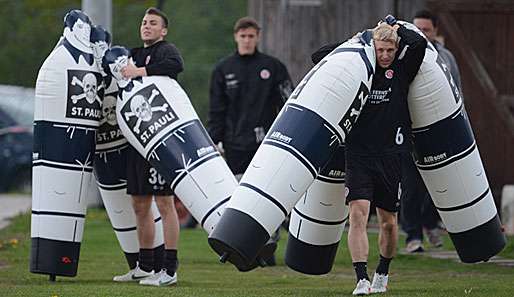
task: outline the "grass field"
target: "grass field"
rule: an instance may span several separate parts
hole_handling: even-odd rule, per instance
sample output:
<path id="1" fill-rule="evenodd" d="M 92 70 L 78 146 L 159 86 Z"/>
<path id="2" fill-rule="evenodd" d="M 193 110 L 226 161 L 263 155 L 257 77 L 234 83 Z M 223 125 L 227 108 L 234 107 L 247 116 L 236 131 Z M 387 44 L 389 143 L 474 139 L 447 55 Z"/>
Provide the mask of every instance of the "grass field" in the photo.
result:
<path id="1" fill-rule="evenodd" d="M 355 284 L 353 271 L 345 239 L 341 243 L 334 268 L 327 276 L 308 276 L 292 271 L 283 264 L 283 256 L 286 239 L 281 240 L 278 255 L 278 266 L 270 268 L 260 269 L 245 273 L 240 273 L 230 264 L 219 264 L 216 256 L 208 246 L 205 233 L 199 229 L 182 231 L 179 249 L 180 268 L 178 273 L 179 281 L 177 286 L 160 288 L 139 286 L 135 283 L 125 284 L 116 284 L 111 281 L 113 275 L 123 273 L 128 269 L 104 210 L 93 210 L 88 213 L 84 239 L 82 244 L 78 276 L 74 278 L 58 277 L 56 283 L 50 283 L 47 276 L 29 273 L 30 221 L 29 215 L 18 216 L 9 227 L 0 231 L 0 296 L 45 296 L 49 297 L 86 296 L 239 296 L 350 296 Z M 420 256 L 398 255 L 392 263 L 389 290 L 384 296 L 501 296 L 510 297 L 514 296 L 514 267 L 502 267 L 488 263 L 468 265 L 446 260 L 438 260 Z M 377 263 L 376 242 L 376 235 L 370 234 L 371 245 L 369 269 L 371 276 Z M 508 247 L 500 254 L 505 257 L 514 258 L 514 239 L 510 237 Z M 445 248 L 451 248 L 451 243 L 445 237 Z"/>

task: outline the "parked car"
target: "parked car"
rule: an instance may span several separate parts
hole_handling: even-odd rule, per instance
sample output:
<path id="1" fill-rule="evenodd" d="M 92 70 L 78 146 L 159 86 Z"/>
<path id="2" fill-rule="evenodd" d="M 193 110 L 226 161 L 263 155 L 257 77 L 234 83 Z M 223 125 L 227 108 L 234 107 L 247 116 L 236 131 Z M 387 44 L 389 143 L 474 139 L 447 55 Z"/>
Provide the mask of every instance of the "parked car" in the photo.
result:
<path id="1" fill-rule="evenodd" d="M 0 86 L 0 192 L 10 191 L 23 192 L 30 192 L 31 186 L 32 147 L 33 139 L 32 124 L 33 120 L 34 98 L 34 89 L 11 86 Z"/>

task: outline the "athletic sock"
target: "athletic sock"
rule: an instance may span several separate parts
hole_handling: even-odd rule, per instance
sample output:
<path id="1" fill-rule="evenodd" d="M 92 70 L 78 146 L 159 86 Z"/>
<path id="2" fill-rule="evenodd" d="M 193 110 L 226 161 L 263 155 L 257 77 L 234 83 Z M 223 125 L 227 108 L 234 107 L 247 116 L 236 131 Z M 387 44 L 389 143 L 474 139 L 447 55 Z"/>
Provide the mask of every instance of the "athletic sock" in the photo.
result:
<path id="1" fill-rule="evenodd" d="M 377 268 L 376 271 L 377 274 L 386 275 L 388 275 L 389 268 L 390 262 L 391 262 L 393 258 L 387 258 L 381 255 L 380 256 L 380 260 Z"/>
<path id="2" fill-rule="evenodd" d="M 166 249 L 165 251 L 164 268 L 166 268 L 166 271 L 168 275 L 173 276 L 176 271 L 178 267 L 177 249 Z"/>
<path id="3" fill-rule="evenodd" d="M 154 266 L 154 253 L 153 249 L 140 249 L 139 256 L 139 266 L 143 271 L 148 272 L 152 271 Z"/>
<path id="4" fill-rule="evenodd" d="M 132 270 L 136 268 L 137 267 L 137 263 L 139 258 L 139 253 L 128 253 L 124 252 L 126 259 L 129 266 L 129 269 Z"/>
<path id="5" fill-rule="evenodd" d="M 154 263 L 153 268 L 154 266 L 154 271 L 157 272 L 161 271 L 162 268 L 164 268 L 165 248 L 163 243 L 162 245 L 158 246 L 153 249 L 154 253 L 153 255 Z"/>
<path id="6" fill-rule="evenodd" d="M 362 280 L 360 279 L 365 279 L 369 281 L 369 277 L 367 273 L 367 262 L 353 262 L 353 266 L 357 277 L 357 281 Z"/>

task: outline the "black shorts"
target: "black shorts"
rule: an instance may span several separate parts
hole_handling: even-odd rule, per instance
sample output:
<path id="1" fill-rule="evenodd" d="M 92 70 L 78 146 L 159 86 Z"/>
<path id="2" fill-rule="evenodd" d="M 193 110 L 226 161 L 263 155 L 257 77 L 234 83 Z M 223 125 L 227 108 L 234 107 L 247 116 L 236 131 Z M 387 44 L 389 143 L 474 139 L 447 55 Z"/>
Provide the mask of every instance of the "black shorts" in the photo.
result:
<path id="1" fill-rule="evenodd" d="M 151 164 L 138 153 L 137 150 L 130 146 L 128 149 L 127 158 L 127 194 L 132 195 L 147 195 L 166 196 L 173 195 L 170 185 L 157 171 Z"/>
<path id="2" fill-rule="evenodd" d="M 375 206 L 390 212 L 398 212 L 400 204 L 402 169 L 402 161 L 403 155 L 402 153 L 387 155 L 379 157 L 371 156 L 360 156 L 346 152 L 346 186 L 349 191 L 346 200 L 347 205 L 352 200 L 364 199 L 373 202 Z"/>
<path id="3" fill-rule="evenodd" d="M 234 150 L 229 148 L 225 148 L 225 157 L 227 164 L 233 173 L 235 175 L 239 174 L 243 174 L 246 170 L 250 163 L 257 150 L 258 149 L 248 151 Z"/>

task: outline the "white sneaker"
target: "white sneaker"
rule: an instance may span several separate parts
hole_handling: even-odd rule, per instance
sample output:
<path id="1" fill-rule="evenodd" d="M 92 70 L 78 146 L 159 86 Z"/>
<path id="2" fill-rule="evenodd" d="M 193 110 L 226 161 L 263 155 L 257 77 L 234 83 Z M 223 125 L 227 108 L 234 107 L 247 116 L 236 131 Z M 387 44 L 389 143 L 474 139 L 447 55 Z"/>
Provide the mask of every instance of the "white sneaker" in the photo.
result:
<path id="1" fill-rule="evenodd" d="M 177 273 L 175 272 L 173 276 L 168 275 L 166 271 L 166 269 L 162 269 L 161 271 L 157 273 L 150 277 L 143 279 L 138 283 L 141 285 L 164 286 L 172 285 L 173 284 L 177 283 Z"/>
<path id="2" fill-rule="evenodd" d="M 139 281 L 145 278 L 150 277 L 154 275 L 154 271 L 147 272 L 140 269 L 139 266 L 135 266 L 137 267 L 131 270 L 130 270 L 125 274 L 113 277 L 113 281 L 118 282 L 122 282 Z"/>
<path id="3" fill-rule="evenodd" d="M 369 281 L 370 280 L 362 279 L 358 281 L 357 285 L 352 294 L 355 295 L 366 295 L 370 294 L 371 285 Z"/>
<path id="4" fill-rule="evenodd" d="M 370 292 L 373 293 L 383 293 L 387 291 L 388 277 L 388 275 L 384 275 L 375 273 L 373 279 Z"/>
<path id="5" fill-rule="evenodd" d="M 424 250 L 423 245 L 421 240 L 415 239 L 416 240 L 412 240 L 407 243 L 405 250 L 408 253 L 419 253 L 424 252 Z"/>

